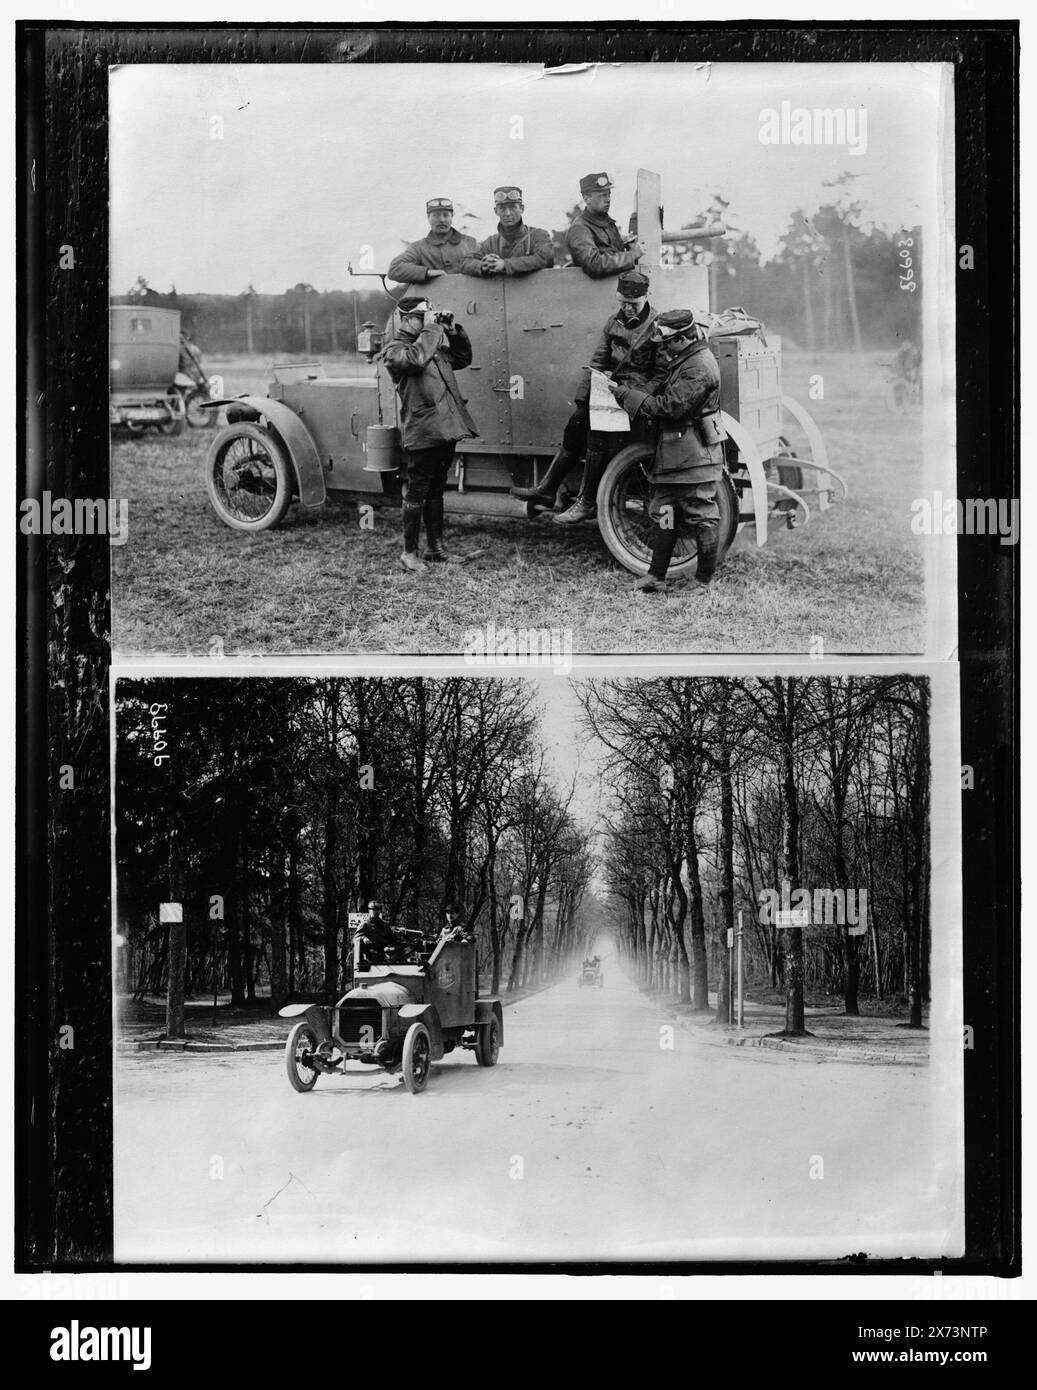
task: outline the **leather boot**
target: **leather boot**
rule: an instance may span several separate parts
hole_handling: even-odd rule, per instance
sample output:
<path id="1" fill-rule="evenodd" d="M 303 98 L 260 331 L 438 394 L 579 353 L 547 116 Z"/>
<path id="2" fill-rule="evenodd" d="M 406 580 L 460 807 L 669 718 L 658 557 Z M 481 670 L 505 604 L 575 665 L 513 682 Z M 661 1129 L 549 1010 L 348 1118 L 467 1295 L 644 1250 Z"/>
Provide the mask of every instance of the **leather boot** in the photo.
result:
<path id="1" fill-rule="evenodd" d="M 717 521 L 708 521 L 697 524 L 696 537 L 698 557 L 695 579 L 697 584 L 704 588 L 710 585 L 717 569 L 719 545 L 719 526 Z"/>
<path id="2" fill-rule="evenodd" d="M 664 590 L 666 586 L 666 575 L 672 554 L 676 544 L 677 534 L 674 528 L 663 528 L 656 525 L 654 529 L 652 548 L 652 557 L 648 573 L 637 580 L 634 586 L 634 592 L 655 593 Z"/>
<path id="3" fill-rule="evenodd" d="M 586 457 L 580 493 L 574 504 L 554 518 L 555 523 L 565 525 L 574 524 L 593 519 L 597 516 L 596 499 L 597 490 L 606 467 L 606 458 L 603 449 L 590 446 Z"/>
<path id="4" fill-rule="evenodd" d="M 527 488 L 512 487 L 509 494 L 519 499 L 536 503 L 548 508 L 554 507 L 558 488 L 571 469 L 575 459 L 563 445 L 552 460 L 544 477 L 538 486 Z"/>
<path id="5" fill-rule="evenodd" d="M 444 499 L 442 495 L 428 497 L 425 503 L 424 510 L 425 529 L 428 543 L 424 556 L 425 561 L 431 563 L 464 563 L 468 556 L 447 551 L 443 542 L 444 516 Z"/>
<path id="6" fill-rule="evenodd" d="M 422 504 L 404 499 L 402 506 L 402 516 L 404 539 L 404 551 L 400 558 L 401 566 L 414 573 L 425 573 L 426 567 L 418 553 L 418 549 L 422 516 Z"/>

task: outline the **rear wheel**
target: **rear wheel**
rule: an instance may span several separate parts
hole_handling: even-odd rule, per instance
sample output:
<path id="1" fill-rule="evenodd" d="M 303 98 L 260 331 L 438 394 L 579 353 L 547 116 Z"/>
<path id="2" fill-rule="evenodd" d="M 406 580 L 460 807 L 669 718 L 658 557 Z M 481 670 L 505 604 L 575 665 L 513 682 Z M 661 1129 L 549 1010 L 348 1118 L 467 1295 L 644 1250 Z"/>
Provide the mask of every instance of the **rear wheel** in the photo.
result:
<path id="1" fill-rule="evenodd" d="M 291 503 L 293 487 L 292 471 L 282 446 L 269 430 L 248 422 L 239 422 L 224 429 L 213 441 L 206 459 L 206 484 L 214 510 L 227 525 L 237 530 L 258 531 L 274 527 L 282 521 Z"/>
<path id="2" fill-rule="evenodd" d="M 157 424 L 156 428 L 160 433 L 170 436 L 178 436 L 182 434 L 185 426 L 186 410 L 183 396 L 178 387 L 169 387 L 166 397 L 167 407 L 170 413 L 169 418 Z"/>
<path id="3" fill-rule="evenodd" d="M 217 422 L 218 410 L 214 409 L 201 409 L 202 404 L 209 399 L 207 392 L 202 387 L 196 387 L 185 392 L 186 419 L 189 426 L 193 428 L 205 429 L 214 427 Z"/>
<path id="4" fill-rule="evenodd" d="M 416 1022 L 410 1026 L 405 1038 L 402 1059 L 402 1073 L 405 1086 L 410 1093 L 416 1094 L 423 1090 L 427 1082 L 431 1064 L 431 1044 L 428 1030 L 424 1024 Z"/>
<path id="5" fill-rule="evenodd" d="M 615 559 L 633 574 L 640 575 L 647 573 L 651 559 L 653 524 L 649 515 L 650 476 L 648 470 L 654 456 L 654 446 L 649 443 L 634 443 L 621 450 L 611 461 L 603 477 L 597 494 L 598 524 L 605 543 Z M 720 513 L 719 530 L 719 559 L 723 558 L 738 531 L 738 500 L 730 478 L 725 470 L 717 484 L 716 496 Z M 697 567 L 697 544 L 691 537 L 680 535 L 668 571 L 669 578 L 693 576 Z"/>
<path id="6" fill-rule="evenodd" d="M 305 1093 L 312 1090 L 319 1076 L 319 1069 L 311 1063 L 317 1048 L 317 1040 L 315 1032 L 311 1025 L 305 1022 L 300 1022 L 291 1030 L 286 1045 L 286 1069 L 289 1081 L 295 1090 Z"/>
<path id="7" fill-rule="evenodd" d="M 488 1022 L 479 1026 L 477 1034 L 475 1053 L 477 1064 L 484 1067 L 490 1067 L 496 1064 L 499 1053 L 499 1030 L 497 1018 L 493 1016 Z"/>

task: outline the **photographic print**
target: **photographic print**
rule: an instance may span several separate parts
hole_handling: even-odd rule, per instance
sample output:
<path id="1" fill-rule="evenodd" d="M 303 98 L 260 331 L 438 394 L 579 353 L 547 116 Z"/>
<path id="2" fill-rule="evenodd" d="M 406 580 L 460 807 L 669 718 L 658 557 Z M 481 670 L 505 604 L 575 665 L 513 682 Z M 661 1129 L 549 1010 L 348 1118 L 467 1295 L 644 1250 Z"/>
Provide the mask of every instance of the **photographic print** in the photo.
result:
<path id="1" fill-rule="evenodd" d="M 954 647 L 953 538 L 942 539 L 940 497 L 953 495 L 953 95 L 949 69 L 939 64 L 702 63 L 335 65 L 127 64 L 110 72 L 112 490 L 129 508 L 113 549 L 113 647 L 120 656 L 460 652 L 505 633 L 561 633 L 575 653 L 947 654 Z"/>
<path id="2" fill-rule="evenodd" d="M 951 674 L 546 679 L 357 677 L 120 679 L 116 685 L 115 1250 L 116 1263 L 364 1264 L 893 1258 L 960 1254 L 962 1230 L 960 907 L 951 851 L 957 823 L 940 753 L 954 733 Z"/>

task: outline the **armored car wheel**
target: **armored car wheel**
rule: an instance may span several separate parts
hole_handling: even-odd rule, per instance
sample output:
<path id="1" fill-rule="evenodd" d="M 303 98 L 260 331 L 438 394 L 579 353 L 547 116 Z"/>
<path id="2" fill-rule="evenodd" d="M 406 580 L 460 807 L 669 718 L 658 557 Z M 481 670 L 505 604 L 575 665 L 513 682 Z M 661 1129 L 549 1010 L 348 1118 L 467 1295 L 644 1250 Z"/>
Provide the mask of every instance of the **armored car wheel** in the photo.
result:
<path id="1" fill-rule="evenodd" d="M 285 1053 L 287 1076 L 293 1088 L 304 1093 L 312 1090 L 319 1076 L 319 1071 L 308 1063 L 306 1058 L 317 1051 L 317 1037 L 311 1025 L 305 1022 L 299 1022 L 292 1030 L 287 1040 Z"/>
<path id="2" fill-rule="evenodd" d="M 647 573 L 650 564 L 653 527 L 649 514 L 650 477 L 648 471 L 655 451 L 650 443 L 632 443 L 616 454 L 606 469 L 597 493 L 598 524 L 603 538 L 613 557 L 629 571 L 639 576 Z M 717 484 L 717 500 L 720 512 L 719 533 L 719 558 L 723 558 L 738 531 L 738 498 L 726 470 Z M 679 536 L 667 574 L 671 577 L 691 577 L 697 568 L 697 548 L 695 542 L 685 536 Z"/>
<path id="3" fill-rule="evenodd" d="M 402 1073 L 405 1086 L 410 1093 L 416 1094 L 423 1090 L 428 1080 L 431 1062 L 431 1045 L 429 1033 L 425 1025 L 416 1021 L 410 1027 L 405 1037 L 402 1058 Z"/>
<path id="4" fill-rule="evenodd" d="M 292 471 L 282 446 L 269 430 L 248 422 L 240 422 L 224 428 L 213 441 L 206 459 L 206 484 L 211 502 L 219 518 L 234 529 L 253 532 L 273 528 L 282 521 L 291 503 L 293 487 Z"/>
<path id="5" fill-rule="evenodd" d="M 475 1049 L 475 1055 L 478 1065 L 485 1067 L 490 1067 L 495 1065 L 498 1059 L 499 1051 L 499 1031 L 497 1018 L 493 1016 L 488 1022 L 478 1026 Z"/>

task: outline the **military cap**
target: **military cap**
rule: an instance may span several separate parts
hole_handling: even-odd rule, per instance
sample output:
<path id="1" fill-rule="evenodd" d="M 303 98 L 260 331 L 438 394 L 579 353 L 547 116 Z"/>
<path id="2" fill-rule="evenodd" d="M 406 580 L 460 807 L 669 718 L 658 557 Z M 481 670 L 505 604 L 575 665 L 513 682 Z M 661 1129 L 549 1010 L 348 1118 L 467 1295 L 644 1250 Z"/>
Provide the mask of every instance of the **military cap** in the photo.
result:
<path id="1" fill-rule="evenodd" d="M 384 904 L 379 901 L 373 900 L 367 904 L 368 911 L 373 913 L 380 912 L 383 908 Z"/>
<path id="2" fill-rule="evenodd" d="M 622 298 L 635 299 L 648 295 L 650 284 L 648 276 L 639 270 L 633 269 L 624 272 L 618 277 L 617 292 Z"/>
<path id="3" fill-rule="evenodd" d="M 595 192 L 603 191 L 613 186 L 612 182 L 607 173 L 591 173 L 580 179 L 580 191 L 583 196 Z"/>
<path id="4" fill-rule="evenodd" d="M 522 190 L 514 185 L 503 185 L 494 189 L 493 198 L 495 207 L 511 203 L 522 202 Z"/>
<path id="5" fill-rule="evenodd" d="M 454 210 L 452 201 L 446 197 L 434 197 L 427 200 L 426 207 L 427 212 L 444 209 L 452 212 Z"/>
<path id="6" fill-rule="evenodd" d="M 427 299 L 423 297 L 407 297 L 402 299 L 398 303 L 398 309 L 402 314 L 417 313 L 423 312 L 429 308 Z"/>
<path id="7" fill-rule="evenodd" d="M 656 318 L 652 335 L 663 339 L 689 333 L 699 320 L 694 311 L 682 309 L 674 309 L 662 313 Z"/>

